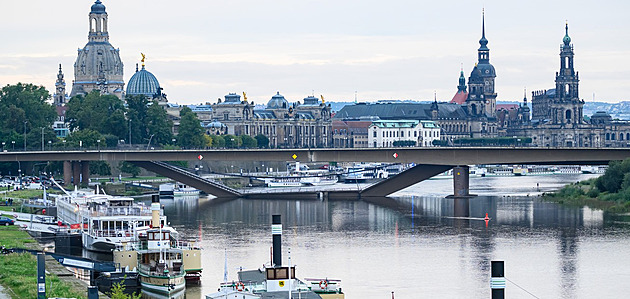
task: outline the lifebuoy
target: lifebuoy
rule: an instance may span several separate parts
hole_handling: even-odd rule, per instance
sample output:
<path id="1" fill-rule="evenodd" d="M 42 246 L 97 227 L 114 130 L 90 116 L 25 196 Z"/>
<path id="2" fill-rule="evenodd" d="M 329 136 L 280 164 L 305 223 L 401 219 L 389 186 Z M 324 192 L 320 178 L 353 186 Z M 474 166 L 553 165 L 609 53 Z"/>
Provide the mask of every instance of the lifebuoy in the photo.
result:
<path id="1" fill-rule="evenodd" d="M 239 282 L 237 283 L 236 284 L 236 290 L 238 291 L 242 291 L 246 288 L 245 287 L 244 283 L 240 282 Z"/>
<path id="2" fill-rule="evenodd" d="M 328 281 L 326 280 L 321 280 L 319 283 L 320 290 L 321 288 L 322 290 L 327 288 L 328 286 Z"/>

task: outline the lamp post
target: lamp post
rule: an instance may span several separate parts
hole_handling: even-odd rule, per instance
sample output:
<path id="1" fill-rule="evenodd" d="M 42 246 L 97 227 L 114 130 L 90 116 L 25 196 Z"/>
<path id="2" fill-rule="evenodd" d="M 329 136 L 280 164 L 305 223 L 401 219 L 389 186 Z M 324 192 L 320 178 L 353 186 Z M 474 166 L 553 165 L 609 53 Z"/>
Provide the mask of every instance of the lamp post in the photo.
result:
<path id="1" fill-rule="evenodd" d="M 61 142 L 63 142 L 64 151 L 66 148 L 66 139 L 65 139 Z"/>
<path id="2" fill-rule="evenodd" d="M 149 141 L 147 145 L 147 149 L 148 151 L 151 143 L 151 141 L 152 139 L 155 134 L 151 134 Z"/>
<path id="3" fill-rule="evenodd" d="M 131 134 L 132 130 L 131 125 L 131 119 L 129 119 L 129 145 L 133 144 L 132 143 L 131 136 L 132 138 Z"/>
<path id="4" fill-rule="evenodd" d="M 4 153 L 5 150 L 5 142 L 2 142 L 2 149 Z"/>
<path id="5" fill-rule="evenodd" d="M 23 122 L 24 126 L 24 151 L 26 151 L 26 127 L 27 121 L 25 121 Z"/>
<path id="6" fill-rule="evenodd" d="M 41 135 L 42 139 L 40 140 L 42 140 L 41 145 L 42 151 L 44 151 L 44 127 L 42 127 L 41 130 Z"/>
<path id="7" fill-rule="evenodd" d="M 172 145 L 176 145 L 176 140 L 174 137 L 172 140 Z"/>
<path id="8" fill-rule="evenodd" d="M 15 140 L 11 141 L 12 145 L 12 151 L 15 151 L 15 141 L 13 141 Z"/>
<path id="9" fill-rule="evenodd" d="M 101 140 L 99 138 L 97 141 L 97 151 L 100 151 L 100 144 Z"/>
<path id="10" fill-rule="evenodd" d="M 53 150 L 52 149 L 52 142 L 50 139 L 48 142 L 49 147 L 49 151 Z"/>

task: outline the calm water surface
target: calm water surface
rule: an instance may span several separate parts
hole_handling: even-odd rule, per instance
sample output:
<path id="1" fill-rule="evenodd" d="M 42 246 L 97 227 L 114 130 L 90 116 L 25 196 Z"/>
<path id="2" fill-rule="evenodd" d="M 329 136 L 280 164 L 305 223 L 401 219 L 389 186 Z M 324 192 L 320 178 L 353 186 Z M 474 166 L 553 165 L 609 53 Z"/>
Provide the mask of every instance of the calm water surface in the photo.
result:
<path id="1" fill-rule="evenodd" d="M 453 207 L 452 200 L 443 198 L 452 193 L 452 180 L 429 180 L 397 193 L 395 199 L 386 199 L 371 203 L 363 201 L 267 200 L 237 200 L 219 203 L 211 200 L 174 200 L 163 202 L 169 222 L 185 235 L 202 237 L 204 271 L 201 286 L 187 288 L 186 298 L 203 298 L 204 294 L 215 292 L 223 278 L 226 248 L 228 278 L 235 281 L 237 269 L 257 269 L 270 260 L 271 234 L 271 214 L 281 214 L 283 219 L 283 260 L 286 265 L 290 247 L 292 263 L 297 265 L 297 276 L 301 278 L 340 278 L 347 298 L 391 298 L 391 291 L 398 298 L 489 298 L 490 260 L 504 260 L 508 298 L 534 298 L 530 293 L 540 298 L 630 298 L 630 222 L 625 216 L 613 216 L 585 208 L 560 206 L 540 201 L 537 195 L 592 176 L 582 175 L 546 176 L 471 178 L 471 192 L 480 195 L 470 200 L 470 217 L 484 217 L 486 212 L 492 219 L 486 228 L 485 221 L 452 219 Z"/>

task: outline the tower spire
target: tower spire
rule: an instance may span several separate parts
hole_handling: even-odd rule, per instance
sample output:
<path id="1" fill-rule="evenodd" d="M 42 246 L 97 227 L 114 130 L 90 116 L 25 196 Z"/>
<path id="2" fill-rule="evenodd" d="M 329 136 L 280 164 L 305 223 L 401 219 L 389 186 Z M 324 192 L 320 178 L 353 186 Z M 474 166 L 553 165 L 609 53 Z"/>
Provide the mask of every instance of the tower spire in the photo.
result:
<path id="1" fill-rule="evenodd" d="M 489 63 L 489 48 L 487 47 L 488 41 L 485 36 L 485 9 L 482 9 L 482 36 L 480 40 L 479 39 L 480 47 L 478 50 L 478 62 L 481 63 Z"/>

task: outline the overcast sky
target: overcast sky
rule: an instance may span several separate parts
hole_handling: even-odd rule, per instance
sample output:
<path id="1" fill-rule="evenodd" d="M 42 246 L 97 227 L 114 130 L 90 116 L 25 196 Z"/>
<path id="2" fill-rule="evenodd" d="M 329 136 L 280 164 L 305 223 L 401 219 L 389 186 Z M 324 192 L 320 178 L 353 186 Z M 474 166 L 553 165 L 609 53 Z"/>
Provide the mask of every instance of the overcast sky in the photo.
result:
<path id="1" fill-rule="evenodd" d="M 313 94 L 331 101 L 353 101 L 356 93 L 359 101 L 393 99 L 432 100 L 435 90 L 439 101 L 449 101 L 455 93 L 461 64 L 467 79 L 476 61 L 481 31 L 481 10 L 486 7 L 486 34 L 491 52 L 491 62 L 497 70 L 496 89 L 499 100 L 522 100 L 524 87 L 529 91 L 554 87 L 555 72 L 559 69 L 559 53 L 566 19 L 575 49 L 575 68 L 580 74 L 580 97 L 587 101 L 609 101 L 630 100 L 630 34 L 629 1 L 553 1 L 541 0 L 519 1 L 457 1 L 287 0 L 178 0 L 102 0 L 108 9 L 110 44 L 119 49 L 125 68 L 125 82 L 131 77 L 142 52 L 147 55 L 147 69 L 157 77 L 170 102 L 185 104 L 212 102 L 230 92 L 247 92 L 249 100 L 264 104 L 278 91 L 290 101 L 296 101 Z M 74 77 L 73 66 L 78 51 L 87 41 L 89 9 L 94 0 L 32 0 L 4 1 L 0 9 L 0 85 L 25 82 L 43 85 L 52 92 L 59 62 L 63 65 L 68 87 Z"/>

